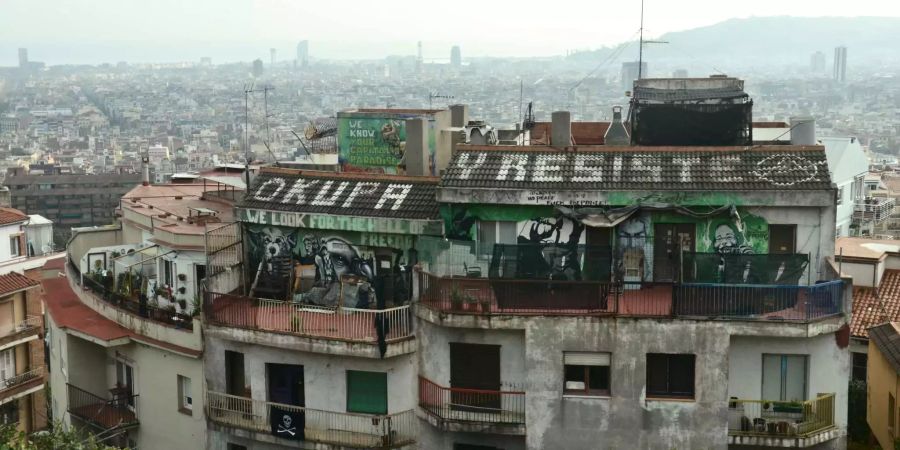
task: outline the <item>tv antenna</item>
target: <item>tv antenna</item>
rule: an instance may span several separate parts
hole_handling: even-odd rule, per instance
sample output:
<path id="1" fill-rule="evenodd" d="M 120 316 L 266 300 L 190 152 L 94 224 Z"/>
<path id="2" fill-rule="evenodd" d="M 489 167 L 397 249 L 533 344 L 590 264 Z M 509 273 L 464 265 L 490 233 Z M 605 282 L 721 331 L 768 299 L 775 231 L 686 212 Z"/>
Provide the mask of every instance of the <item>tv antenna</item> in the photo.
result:
<path id="1" fill-rule="evenodd" d="M 445 99 L 450 100 L 456 98 L 452 95 L 449 95 L 441 94 L 434 92 L 430 92 L 429 95 L 429 109 L 433 109 L 433 100 L 436 99 Z"/>
<path id="2" fill-rule="evenodd" d="M 640 26 L 639 33 L 640 31 L 639 42 L 639 50 L 638 73 L 638 79 L 642 79 L 642 59 L 643 49 L 645 44 L 667 44 L 669 41 L 653 40 L 643 40 L 644 22 L 644 0 L 641 0 L 641 5 Z"/>

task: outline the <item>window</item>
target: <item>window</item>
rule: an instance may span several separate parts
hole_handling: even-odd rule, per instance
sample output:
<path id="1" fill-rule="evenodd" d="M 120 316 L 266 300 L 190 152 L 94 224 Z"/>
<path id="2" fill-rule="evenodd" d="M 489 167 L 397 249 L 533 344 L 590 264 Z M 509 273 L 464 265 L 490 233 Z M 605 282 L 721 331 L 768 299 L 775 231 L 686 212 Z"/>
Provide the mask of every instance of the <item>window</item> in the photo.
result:
<path id="1" fill-rule="evenodd" d="M 347 370 L 347 411 L 350 412 L 374 414 L 387 414 L 387 373 L 379 372 L 355 371 Z"/>
<path id="2" fill-rule="evenodd" d="M 190 415 L 192 412 L 192 401 L 191 378 L 179 375 L 177 377 L 179 400 L 179 411 Z"/>
<path id="3" fill-rule="evenodd" d="M 0 352 L 0 380 L 5 380 L 14 377 L 16 372 L 15 363 L 15 357 L 14 348 L 11 348 Z"/>
<path id="4" fill-rule="evenodd" d="M 610 353 L 575 352 L 564 352 L 564 394 L 577 395 L 608 396 L 610 392 Z"/>
<path id="5" fill-rule="evenodd" d="M 763 354 L 763 387 L 762 394 L 764 399 L 779 401 L 806 401 L 807 360 L 809 358 L 805 355 L 793 355 Z"/>
<path id="6" fill-rule="evenodd" d="M 769 226 L 769 254 L 793 254 L 796 250 L 796 238 L 796 225 L 777 225 L 773 224 Z"/>
<path id="7" fill-rule="evenodd" d="M 867 377 L 867 354 L 863 353 L 853 352 L 852 355 L 852 379 L 865 382 Z"/>
<path id="8" fill-rule="evenodd" d="M 163 259 L 163 283 L 171 287 L 174 285 L 173 280 L 174 265 L 172 261 L 167 260 Z"/>
<path id="9" fill-rule="evenodd" d="M 10 254 L 12 256 L 17 256 L 21 255 L 20 239 L 19 235 L 9 236 Z"/>
<path id="10" fill-rule="evenodd" d="M 13 401 L 0 406 L 0 424 L 7 425 L 15 424 L 19 422 L 19 402 Z"/>
<path id="11" fill-rule="evenodd" d="M 650 353 L 647 356 L 647 397 L 694 398 L 695 368 L 695 354 L 672 354 Z"/>
<path id="12" fill-rule="evenodd" d="M 844 187 L 842 186 L 838 188 L 838 189 L 836 201 L 836 205 L 840 205 L 843 203 L 844 191 Z"/>
<path id="13" fill-rule="evenodd" d="M 125 401 L 129 407 L 134 407 L 133 384 L 134 386 L 133 367 L 125 362 L 117 359 L 116 364 L 116 375 L 117 387 L 120 391 L 120 395 L 124 396 Z"/>
<path id="14" fill-rule="evenodd" d="M 495 244 L 515 244 L 517 241 L 516 222 L 508 221 L 480 221 L 478 224 L 478 239 L 479 247 L 482 248 L 482 253 L 491 252 L 491 247 Z"/>

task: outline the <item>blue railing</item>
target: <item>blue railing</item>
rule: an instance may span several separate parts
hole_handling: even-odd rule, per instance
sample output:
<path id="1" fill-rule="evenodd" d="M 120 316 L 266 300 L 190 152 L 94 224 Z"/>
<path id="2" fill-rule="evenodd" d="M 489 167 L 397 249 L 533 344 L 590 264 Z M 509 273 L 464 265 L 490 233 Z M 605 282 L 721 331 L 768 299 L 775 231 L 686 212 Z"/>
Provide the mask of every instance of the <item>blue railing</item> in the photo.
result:
<path id="1" fill-rule="evenodd" d="M 834 280 L 808 286 L 778 285 L 717 284 L 709 283 L 687 283 L 674 285 L 672 311 L 674 316 L 734 319 L 759 319 L 764 320 L 809 321 L 843 313 L 843 302 L 844 286 L 842 280 Z"/>

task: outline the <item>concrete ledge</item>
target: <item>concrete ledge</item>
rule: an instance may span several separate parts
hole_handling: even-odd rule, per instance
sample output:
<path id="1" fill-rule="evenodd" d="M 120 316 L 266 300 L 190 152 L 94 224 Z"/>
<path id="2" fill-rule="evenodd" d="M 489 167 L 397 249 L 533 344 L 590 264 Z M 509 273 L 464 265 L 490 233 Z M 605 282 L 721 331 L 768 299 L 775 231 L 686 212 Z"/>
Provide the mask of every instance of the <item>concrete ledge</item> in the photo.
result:
<path id="1" fill-rule="evenodd" d="M 298 441 L 279 438 L 271 434 L 257 431 L 251 431 L 243 428 L 233 427 L 216 422 L 212 419 L 207 419 L 207 429 L 210 431 L 208 441 L 212 446 L 209 448 L 223 448 L 228 439 L 217 439 L 216 434 L 240 438 L 240 439 L 259 443 L 269 444 L 263 448 L 275 447 L 289 449 L 320 450 L 341 450 L 353 447 L 335 445 L 324 443 L 308 441 Z M 389 448 L 405 450 L 411 450 L 417 448 L 415 443 L 403 446 Z M 217 447 L 213 445 L 218 442 L 223 447 Z M 256 448 L 254 445 L 248 448 Z"/>
<path id="2" fill-rule="evenodd" d="M 416 317 L 438 326 L 454 328 L 465 328 L 507 330 L 525 330 L 536 321 L 579 322 L 589 321 L 609 324 L 639 321 L 662 322 L 673 324 L 681 324 L 695 328 L 726 328 L 729 335 L 767 337 L 787 337 L 806 338 L 836 332 L 848 323 L 847 317 L 843 315 L 834 316 L 809 323 L 765 320 L 733 320 L 668 317 L 639 317 L 606 315 L 602 316 L 586 315 L 558 315 L 536 316 L 532 315 L 474 314 L 458 314 L 437 310 L 416 302 L 415 307 Z"/>
<path id="3" fill-rule="evenodd" d="M 378 346 L 372 343 L 363 343 L 277 333 L 258 330 L 218 326 L 206 323 L 204 327 L 205 333 L 209 337 L 240 342 L 253 345 L 262 345 L 295 351 L 367 358 L 382 359 Z M 384 358 L 389 358 L 414 353 L 417 348 L 415 337 L 411 336 L 407 339 L 388 343 Z"/>
<path id="4" fill-rule="evenodd" d="M 526 435 L 526 424 L 520 424 L 491 423 L 481 422 L 475 422 L 457 421 L 440 418 L 423 410 L 420 408 L 416 408 L 416 416 L 442 431 L 449 432 L 484 433 L 493 434 L 522 436 Z"/>
<path id="5" fill-rule="evenodd" d="M 788 437 L 750 436 L 728 435 L 728 444 L 736 446 L 771 447 L 794 448 L 805 448 L 819 446 L 833 440 L 843 438 L 846 434 L 846 429 L 830 429 L 806 438 Z"/>

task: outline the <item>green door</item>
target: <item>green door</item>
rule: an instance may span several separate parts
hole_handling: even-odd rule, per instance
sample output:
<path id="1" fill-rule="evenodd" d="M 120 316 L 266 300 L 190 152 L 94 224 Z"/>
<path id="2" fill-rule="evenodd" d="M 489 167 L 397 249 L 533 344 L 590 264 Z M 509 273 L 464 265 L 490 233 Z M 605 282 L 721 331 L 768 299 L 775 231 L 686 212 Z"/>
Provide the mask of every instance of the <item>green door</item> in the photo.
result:
<path id="1" fill-rule="evenodd" d="M 353 371 L 347 370 L 347 411 L 351 412 L 373 414 L 387 414 L 387 373 L 380 372 L 358 371 Z"/>

